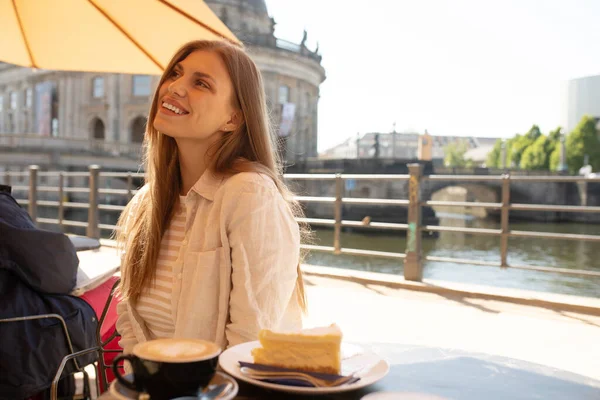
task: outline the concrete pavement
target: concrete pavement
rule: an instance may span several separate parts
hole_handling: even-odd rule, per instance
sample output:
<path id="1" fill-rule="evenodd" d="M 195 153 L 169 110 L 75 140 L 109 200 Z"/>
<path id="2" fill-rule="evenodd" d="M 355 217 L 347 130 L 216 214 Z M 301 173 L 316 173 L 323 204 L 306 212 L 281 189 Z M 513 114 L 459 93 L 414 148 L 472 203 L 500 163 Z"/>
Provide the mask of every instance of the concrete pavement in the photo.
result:
<path id="1" fill-rule="evenodd" d="M 307 274 L 306 279 L 309 308 L 309 314 L 304 322 L 308 326 L 326 325 L 335 321 L 343 330 L 346 342 L 385 342 L 453 348 L 504 356 L 550 366 L 600 380 L 600 316 L 479 298 L 471 298 L 451 293 L 434 293 L 417 291 L 374 284 L 363 284 L 346 280 L 328 278 Z"/>

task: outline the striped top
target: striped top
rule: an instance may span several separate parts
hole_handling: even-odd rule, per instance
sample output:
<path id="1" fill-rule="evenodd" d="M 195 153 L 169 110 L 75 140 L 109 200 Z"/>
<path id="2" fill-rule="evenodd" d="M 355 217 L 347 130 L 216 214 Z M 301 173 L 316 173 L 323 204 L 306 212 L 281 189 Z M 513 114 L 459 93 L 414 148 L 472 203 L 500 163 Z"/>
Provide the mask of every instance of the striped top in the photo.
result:
<path id="1" fill-rule="evenodd" d="M 180 200 L 175 213 L 163 237 L 156 269 L 156 276 L 150 287 L 143 291 L 136 304 L 136 310 L 145 322 L 148 331 L 150 335 L 149 339 L 166 338 L 173 337 L 175 329 L 175 322 L 171 303 L 174 274 L 174 265 L 177 260 L 181 244 L 185 235 L 186 214 L 184 205 L 185 197 L 180 195 Z"/>

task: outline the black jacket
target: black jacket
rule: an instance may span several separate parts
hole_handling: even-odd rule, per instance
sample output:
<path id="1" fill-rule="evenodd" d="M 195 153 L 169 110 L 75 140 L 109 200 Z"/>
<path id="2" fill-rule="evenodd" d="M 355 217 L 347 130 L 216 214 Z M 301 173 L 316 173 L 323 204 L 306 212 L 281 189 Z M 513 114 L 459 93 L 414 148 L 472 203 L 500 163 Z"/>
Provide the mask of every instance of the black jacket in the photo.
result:
<path id="1" fill-rule="evenodd" d="M 79 261 L 72 243 L 64 234 L 37 229 L 26 211 L 22 209 L 8 192 L 0 190 L 0 319 L 45 314 L 58 314 L 65 319 L 74 350 L 78 351 L 96 346 L 97 318 L 92 308 L 82 299 L 69 295 L 75 285 Z M 24 399 L 49 388 L 63 357 L 70 353 L 60 321 L 53 319 L 33 320 L 35 321 L 0 322 L 0 399 Z M 96 353 L 79 358 L 80 365 L 86 365 L 96 360 Z M 76 368 L 71 360 L 67 365 L 64 374 L 71 374 Z"/>

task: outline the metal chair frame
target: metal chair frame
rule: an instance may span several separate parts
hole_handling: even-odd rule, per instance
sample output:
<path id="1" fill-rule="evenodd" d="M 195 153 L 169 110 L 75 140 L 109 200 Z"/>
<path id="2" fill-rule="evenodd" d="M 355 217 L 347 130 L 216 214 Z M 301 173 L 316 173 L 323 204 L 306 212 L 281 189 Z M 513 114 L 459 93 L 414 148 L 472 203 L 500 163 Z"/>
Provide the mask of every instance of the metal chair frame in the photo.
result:
<path id="1" fill-rule="evenodd" d="M 95 352 L 96 354 L 97 371 L 95 382 L 97 392 L 100 396 L 100 379 L 105 390 L 108 388 L 108 381 L 106 371 L 112 367 L 112 364 L 108 365 L 104 362 L 104 353 L 120 353 L 123 351 L 117 350 L 104 350 L 104 346 L 113 340 L 119 334 L 115 331 L 109 338 L 102 342 L 100 331 L 114 297 L 115 290 L 120 282 L 119 278 L 113 286 L 106 302 L 102 313 L 98 321 L 96 332 L 96 346 L 76 352 L 74 351 L 72 343 L 65 320 L 59 314 L 46 314 L 0 319 L 0 323 L 20 322 L 52 318 L 60 321 L 62 330 L 67 343 L 69 353 L 62 360 L 58 368 L 51 385 L 51 400 L 57 400 L 58 392 L 58 384 L 62 376 L 67 363 L 72 360 L 74 364 L 76 372 L 81 372 L 84 377 L 84 398 L 91 399 L 89 375 L 77 360 L 78 357 Z"/>
<path id="2" fill-rule="evenodd" d="M 58 383 L 61 377 L 67 362 L 73 360 L 76 372 L 82 372 L 84 376 L 84 395 L 91 399 L 89 387 L 89 376 L 83 367 L 77 362 L 77 357 L 94 352 L 98 352 L 99 348 L 96 346 L 76 353 L 73 348 L 72 343 L 65 320 L 59 314 L 41 314 L 37 315 L 0 319 L 0 323 L 21 322 L 46 319 L 57 319 L 61 323 L 61 327 L 67 343 L 69 354 L 63 358 L 51 385 L 51 400 L 57 400 Z M 99 389 L 97 379 L 96 380 L 96 385 L 99 394 Z"/>

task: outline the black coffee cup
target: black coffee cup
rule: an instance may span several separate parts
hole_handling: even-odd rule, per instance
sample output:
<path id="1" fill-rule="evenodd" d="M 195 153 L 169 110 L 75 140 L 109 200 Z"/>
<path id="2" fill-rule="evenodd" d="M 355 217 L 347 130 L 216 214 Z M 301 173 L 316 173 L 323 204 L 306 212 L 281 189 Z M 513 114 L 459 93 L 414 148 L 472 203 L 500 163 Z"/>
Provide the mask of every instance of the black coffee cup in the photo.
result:
<path id="1" fill-rule="evenodd" d="M 135 345 L 131 354 L 117 356 L 114 360 L 112 368 L 116 378 L 124 386 L 134 391 L 147 393 L 152 400 L 165 400 L 180 396 L 194 395 L 209 383 L 216 371 L 221 348 L 213 342 L 196 339 L 156 339 Z M 130 362 L 133 372 L 133 381 L 126 380 L 121 374 L 116 364 L 121 360 L 126 360 Z"/>

